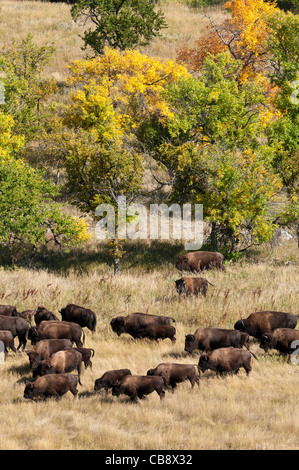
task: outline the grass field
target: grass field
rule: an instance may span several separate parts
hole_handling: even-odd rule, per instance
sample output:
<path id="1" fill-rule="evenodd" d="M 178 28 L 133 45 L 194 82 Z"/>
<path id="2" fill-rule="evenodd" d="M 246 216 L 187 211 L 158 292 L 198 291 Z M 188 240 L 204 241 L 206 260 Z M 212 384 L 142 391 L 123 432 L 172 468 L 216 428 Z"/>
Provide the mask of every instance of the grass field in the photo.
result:
<path id="1" fill-rule="evenodd" d="M 29 264 L 12 269 L 0 269 L 0 304 L 15 304 L 19 311 L 43 305 L 60 317 L 58 311 L 69 302 L 89 307 L 97 313 L 98 325 L 95 334 L 86 329 L 85 347 L 94 348 L 93 369 L 84 370 L 77 401 L 68 393 L 59 401 L 35 402 L 23 399 L 25 384 L 33 380 L 26 352 L 9 353 L 5 363 L 0 365 L 0 450 L 73 450 L 112 449 L 148 450 L 246 449 L 299 450 L 298 406 L 299 368 L 285 357 L 273 351 L 265 355 L 256 341 L 251 340 L 251 349 L 258 357 L 248 378 L 243 370 L 237 375 L 218 377 L 210 371 L 201 375 L 199 387 L 191 388 L 189 383 L 179 384 L 175 392 L 167 392 L 164 401 L 154 394 L 136 404 L 129 403 L 125 395 L 117 398 L 103 392 L 93 392 L 94 381 L 109 369 L 129 368 L 133 374 L 143 374 L 161 362 L 198 363 L 199 351 L 190 356 L 184 352 L 184 336 L 204 326 L 231 328 L 238 319 L 247 317 L 251 312 L 269 309 L 299 314 L 299 250 L 294 240 L 272 248 L 268 245 L 250 250 L 236 263 L 228 264 L 225 272 L 210 271 L 203 275 L 216 286 L 209 287 L 207 299 L 178 297 L 174 287 L 174 280 L 181 277 L 173 265 L 183 246 L 165 243 L 132 243 L 127 246 L 120 277 L 113 277 L 113 269 L 104 249 L 93 240 L 69 253 L 51 252 Z M 59 80 L 65 80 L 69 61 L 86 55 L 81 49 L 82 41 L 78 35 L 82 30 L 82 25 L 73 23 L 70 14 L 70 7 L 62 3 L 54 4 L 31 1 L 0 0 L 0 48 L 32 32 L 36 44 L 55 43 L 56 49 L 52 64 L 46 72 Z M 141 51 L 163 58 L 175 58 L 177 47 L 193 44 L 209 22 L 203 15 L 208 12 L 215 21 L 222 21 L 226 15 L 217 7 L 206 10 L 189 9 L 181 2 L 160 1 L 169 26 L 162 36 Z M 109 326 L 112 317 L 138 311 L 175 317 L 178 340 L 173 345 L 168 339 L 163 341 L 135 340 L 127 335 L 117 336 Z"/>
<path id="2" fill-rule="evenodd" d="M 58 310 L 70 301 L 90 307 L 97 313 L 98 325 L 96 334 L 86 330 L 85 346 L 95 349 L 92 369 L 84 370 L 77 401 L 68 393 L 59 401 L 33 402 L 23 399 L 25 384 L 33 379 L 25 352 L 15 354 L 10 352 L 5 364 L 0 366 L 1 381 L 0 412 L 2 434 L 0 442 L 1 449 L 182 449 L 298 449 L 298 391 L 299 381 L 298 366 L 273 350 L 266 355 L 256 341 L 251 341 L 251 348 L 260 361 L 254 361 L 252 373 L 248 378 L 243 370 L 236 376 L 218 377 L 208 371 L 201 375 L 199 387 L 191 388 L 189 383 L 179 384 L 175 392 L 167 392 L 162 402 L 155 393 L 136 405 L 129 403 L 126 396 L 114 397 L 109 393 L 93 391 L 94 383 L 107 369 L 129 368 L 135 374 L 146 374 L 147 370 L 163 362 L 198 363 L 199 351 L 190 356 L 184 352 L 184 336 L 199 327 L 214 326 L 229 328 L 239 319 L 254 311 L 269 309 L 298 313 L 299 288 L 298 277 L 298 249 L 294 241 L 273 249 L 265 246 L 260 252 L 252 251 L 248 258 L 228 266 L 226 272 L 208 272 L 204 275 L 216 286 L 209 289 L 207 298 L 179 298 L 174 288 L 174 279 L 179 277 L 171 258 L 171 249 L 175 257 L 178 247 L 174 246 L 163 256 L 164 244 L 152 248 L 163 264 L 159 265 L 149 261 L 147 247 L 139 247 L 134 267 L 134 250 L 128 251 L 128 258 L 124 260 L 122 275 L 116 278 L 112 274 L 112 267 L 103 262 L 101 250 L 93 245 L 87 251 L 94 254 L 80 271 L 80 253 L 69 269 L 66 257 L 58 258 L 51 269 L 21 269 L 0 272 L 0 289 L 1 303 L 16 304 L 19 310 L 44 305 L 59 316 Z M 117 336 L 109 326 L 111 318 L 119 314 L 126 314 L 136 311 L 169 315 L 176 319 L 177 340 L 174 345 L 168 339 L 163 341 L 135 340 L 128 335 Z M 100 262 L 95 262 L 97 254 Z"/>

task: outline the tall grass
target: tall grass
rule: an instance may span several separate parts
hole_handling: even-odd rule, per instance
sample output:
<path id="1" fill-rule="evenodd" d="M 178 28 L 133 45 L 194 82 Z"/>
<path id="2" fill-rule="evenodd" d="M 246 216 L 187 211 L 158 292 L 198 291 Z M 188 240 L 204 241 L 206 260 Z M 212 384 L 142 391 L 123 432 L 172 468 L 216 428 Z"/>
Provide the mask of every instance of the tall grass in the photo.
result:
<path id="1" fill-rule="evenodd" d="M 189 383 L 179 384 L 175 392 L 167 392 L 162 403 L 155 393 L 136 405 L 129 403 L 125 395 L 117 398 L 103 392 L 93 392 L 94 381 L 109 369 L 128 368 L 135 374 L 146 374 L 147 370 L 163 362 L 198 363 L 199 351 L 190 356 L 184 352 L 184 336 L 199 327 L 210 326 L 232 328 L 236 321 L 254 311 L 269 309 L 298 313 L 299 288 L 298 277 L 298 251 L 295 241 L 274 248 L 264 247 L 259 253 L 254 251 L 246 258 L 227 266 L 226 272 L 209 271 L 204 274 L 216 287 L 209 287 L 207 299 L 179 297 L 174 288 L 174 280 L 180 276 L 174 267 L 174 260 L 170 256 L 164 264 L 145 269 L 146 249 L 133 266 L 131 252 L 123 262 L 122 274 L 116 278 L 112 274 L 113 267 L 106 263 L 93 261 L 80 272 L 76 266 L 60 269 L 57 260 L 54 269 L 20 269 L 0 271 L 0 303 L 16 304 L 19 311 L 44 305 L 60 317 L 58 310 L 69 302 L 87 306 L 97 312 L 98 326 L 95 334 L 86 329 L 86 347 L 94 348 L 93 369 L 84 370 L 78 400 L 67 394 L 59 401 L 33 402 L 22 399 L 25 385 L 32 377 L 26 353 L 9 354 L 5 364 L 0 366 L 1 381 L 0 412 L 2 433 L 0 449 L 234 449 L 298 449 L 298 389 L 299 381 L 298 366 L 273 350 L 266 354 L 260 349 L 257 341 L 251 340 L 251 348 L 260 360 L 253 363 L 253 371 L 248 378 L 243 370 L 236 376 L 217 377 L 213 372 L 202 373 L 199 387 L 191 388 Z M 136 311 L 168 315 L 176 318 L 177 340 L 174 345 L 168 340 L 154 342 L 147 340 L 135 340 L 128 335 L 117 336 L 110 327 L 111 317 Z M 162 258 L 163 243 L 159 251 Z M 60 268 L 66 260 L 62 259 Z"/>

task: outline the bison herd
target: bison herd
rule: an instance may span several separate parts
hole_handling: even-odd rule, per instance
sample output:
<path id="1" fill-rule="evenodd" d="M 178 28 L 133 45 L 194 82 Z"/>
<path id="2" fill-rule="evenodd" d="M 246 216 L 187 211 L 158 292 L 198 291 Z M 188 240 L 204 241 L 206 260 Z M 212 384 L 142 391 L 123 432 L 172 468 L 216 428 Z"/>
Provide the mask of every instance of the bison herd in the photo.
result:
<path id="1" fill-rule="evenodd" d="M 228 373 L 236 373 L 243 367 L 247 375 L 252 371 L 253 358 L 258 359 L 250 350 L 250 336 L 259 340 L 259 346 L 267 353 L 269 349 L 275 349 L 282 353 L 291 354 L 299 343 L 299 330 L 295 330 L 298 316 L 290 313 L 269 311 L 251 313 L 247 318 L 238 320 L 232 329 L 210 328 L 198 328 L 195 332 L 185 335 L 185 351 L 190 354 L 197 349 L 201 354 L 197 364 L 162 363 L 148 370 L 146 375 L 133 375 L 130 369 L 110 370 L 94 381 L 94 392 L 104 389 L 106 393 L 111 389 L 113 396 L 126 395 L 134 402 L 155 391 L 161 399 L 165 396 L 165 390 L 174 389 L 178 383 L 189 381 L 192 388 L 199 383 L 200 374 L 209 369 L 219 374 Z M 21 348 L 25 349 L 28 339 L 34 348 L 27 352 L 33 380 L 25 385 L 24 399 L 45 399 L 49 397 L 59 398 L 69 391 L 77 398 L 78 384 L 82 385 L 81 380 L 82 365 L 92 368 L 92 358 L 96 352 L 92 349 L 84 347 L 85 337 L 84 327 L 94 332 L 97 324 L 96 314 L 91 309 L 71 304 L 60 310 L 61 319 L 41 305 L 36 311 L 30 310 L 18 312 L 15 306 L 0 305 L 0 339 L 4 346 L 5 354 L 10 348 L 14 353 Z M 138 312 L 123 316 L 118 316 L 111 319 L 110 326 L 118 336 L 125 333 L 136 339 L 147 338 L 154 341 L 170 339 L 173 344 L 176 340 L 175 318 Z M 180 256 L 176 266 L 179 270 L 195 273 L 207 269 L 216 269 L 223 270 L 223 254 L 210 252 L 196 252 Z M 203 278 L 192 278 L 184 277 L 175 281 L 178 294 L 194 295 L 202 294 L 205 298 L 209 282 Z M 19 342 L 17 350 L 14 343 L 16 336 Z"/>

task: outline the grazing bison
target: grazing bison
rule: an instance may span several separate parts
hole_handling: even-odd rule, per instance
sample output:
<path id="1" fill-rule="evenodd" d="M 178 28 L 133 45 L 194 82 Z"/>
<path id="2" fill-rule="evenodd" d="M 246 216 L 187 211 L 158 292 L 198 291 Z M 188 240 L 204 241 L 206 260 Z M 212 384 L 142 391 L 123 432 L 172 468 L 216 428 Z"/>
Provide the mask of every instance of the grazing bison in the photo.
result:
<path id="1" fill-rule="evenodd" d="M 176 332 L 176 328 L 170 325 L 151 324 L 151 325 L 144 327 L 140 330 L 140 336 L 138 337 L 144 338 L 148 338 L 152 340 L 156 340 L 161 339 L 163 340 L 168 338 L 174 343 L 176 340 L 175 336 Z"/>
<path id="2" fill-rule="evenodd" d="M 204 278 L 201 277 L 195 278 L 182 277 L 182 278 L 175 281 L 176 285 L 176 289 L 179 294 L 194 295 L 202 294 L 205 298 L 208 287 L 209 284 L 214 287 L 214 285 Z"/>
<path id="3" fill-rule="evenodd" d="M 116 383 L 121 381 L 126 375 L 132 375 L 130 370 L 128 369 L 121 369 L 117 370 L 111 370 L 107 371 L 99 378 L 95 380 L 94 386 L 94 390 L 97 391 L 104 387 L 105 390 L 107 394 L 110 387 L 111 389 Z"/>
<path id="4" fill-rule="evenodd" d="M 240 331 L 231 329 L 207 328 L 198 328 L 194 334 L 189 334 L 185 336 L 185 349 L 188 353 L 192 353 L 196 349 L 208 352 L 212 350 L 224 347 L 228 347 L 241 348 L 244 346 L 249 350 L 249 335 Z"/>
<path id="5" fill-rule="evenodd" d="M 121 394 L 124 394 L 130 397 L 131 401 L 137 402 L 137 398 L 141 399 L 145 396 L 155 391 L 156 391 L 161 400 L 165 395 L 165 388 L 167 388 L 167 384 L 166 380 L 162 377 L 158 376 L 148 376 L 126 375 L 121 381 L 116 383 L 112 388 L 112 395 L 117 397 Z"/>
<path id="6" fill-rule="evenodd" d="M 37 327 L 33 327 L 29 329 L 28 337 L 31 341 L 32 345 L 34 345 L 39 341 L 45 339 L 68 339 L 78 347 L 82 347 L 85 339 L 85 335 L 83 330 L 78 324 L 70 322 L 58 321 L 42 321 Z"/>
<path id="7" fill-rule="evenodd" d="M 17 316 L 18 314 L 17 310 L 15 306 L 7 305 L 0 305 L 0 315 L 7 316 Z"/>
<path id="8" fill-rule="evenodd" d="M 65 394 L 69 391 L 73 394 L 74 398 L 76 398 L 78 393 L 77 387 L 78 383 L 78 376 L 71 374 L 52 374 L 39 377 L 33 382 L 29 383 L 25 386 L 24 395 L 24 399 L 46 399 L 52 397 L 59 399 Z"/>
<path id="9" fill-rule="evenodd" d="M 234 326 L 235 329 L 241 331 L 245 332 L 254 337 L 260 339 L 266 331 L 272 331 L 278 328 L 290 328 L 294 329 L 297 324 L 297 318 L 294 314 L 289 313 L 270 311 L 265 311 L 261 312 L 255 312 L 250 314 L 247 319 L 242 319 L 236 322 Z"/>
<path id="10" fill-rule="evenodd" d="M 43 321 L 59 321 L 59 320 L 54 313 L 51 312 L 43 306 L 39 306 L 36 311 L 34 318 L 36 325 L 38 325 Z"/>
<path id="11" fill-rule="evenodd" d="M 94 349 L 90 348 L 85 348 L 81 347 L 79 348 L 74 348 L 77 350 L 82 354 L 82 359 L 84 363 L 85 368 L 89 367 L 88 366 L 92 369 L 92 366 L 91 357 L 93 357 L 95 353 Z"/>
<path id="12" fill-rule="evenodd" d="M 4 345 L 4 349 L 5 353 L 8 353 L 8 348 L 12 349 L 13 352 L 16 352 L 16 349 L 14 343 L 14 339 L 12 334 L 11 331 L 5 330 L 0 330 L 0 341 L 2 341 Z"/>
<path id="13" fill-rule="evenodd" d="M 65 308 L 62 308 L 60 312 L 62 317 L 62 321 L 68 321 L 78 323 L 82 327 L 87 327 L 90 331 L 95 331 L 96 329 L 97 320 L 96 315 L 92 310 L 72 304 L 68 304 Z"/>
<path id="14" fill-rule="evenodd" d="M 160 363 L 156 368 L 147 370 L 147 376 L 161 376 L 165 378 L 168 385 L 175 389 L 177 383 L 180 383 L 184 381 L 189 380 L 193 389 L 195 383 L 199 384 L 199 378 L 196 373 L 196 366 L 192 364 L 163 363 Z"/>
<path id="15" fill-rule="evenodd" d="M 31 368 L 35 368 L 37 363 L 44 359 L 48 359 L 51 355 L 58 351 L 68 349 L 72 347 L 72 342 L 68 339 L 45 339 L 38 342 L 37 343 L 34 350 L 26 352 L 29 358 L 30 366 Z"/>
<path id="16" fill-rule="evenodd" d="M 26 337 L 30 327 L 30 325 L 28 321 L 24 319 L 17 316 L 0 316 L 0 330 L 6 330 L 11 331 L 13 337 L 18 336 L 19 344 L 17 348 L 19 350 L 22 345 L 24 350 L 27 342 Z"/>
<path id="17" fill-rule="evenodd" d="M 199 359 L 198 366 L 198 370 L 203 372 L 208 369 L 216 372 L 220 374 L 225 373 L 237 373 L 242 366 L 245 370 L 247 375 L 252 371 L 252 365 L 253 357 L 250 351 L 231 347 L 227 347 L 223 348 L 220 348 L 212 351 L 207 354 L 202 355 Z"/>
<path id="18" fill-rule="evenodd" d="M 40 362 L 33 370 L 33 377 L 42 376 L 50 374 L 60 374 L 72 372 L 75 368 L 78 372 L 78 380 L 80 385 L 82 385 L 80 380 L 81 372 L 82 359 L 82 355 L 77 349 L 70 348 L 70 349 L 59 351 L 53 354 L 49 359 L 45 359 Z"/>
<path id="19" fill-rule="evenodd" d="M 297 346 L 299 345 L 299 330 L 296 330 L 288 328 L 278 328 L 273 331 L 270 331 L 263 334 L 261 338 L 260 346 L 266 353 L 270 349 L 275 349 L 282 353 L 290 354 L 297 349 L 296 344 L 291 345 L 294 341 L 298 341 Z"/>
<path id="20" fill-rule="evenodd" d="M 215 269 L 224 270 L 223 261 L 224 263 L 224 256 L 218 252 L 213 252 L 199 251 L 189 253 L 179 256 L 178 260 L 176 264 L 176 268 L 180 271 L 199 272 L 206 269 Z"/>
<path id="21" fill-rule="evenodd" d="M 112 319 L 110 323 L 112 329 L 119 336 L 123 333 L 129 334 L 135 338 L 141 337 L 141 330 L 149 325 L 154 324 L 171 325 L 171 320 L 176 321 L 170 317 L 140 313 L 133 313 L 126 316 L 119 316 Z"/>

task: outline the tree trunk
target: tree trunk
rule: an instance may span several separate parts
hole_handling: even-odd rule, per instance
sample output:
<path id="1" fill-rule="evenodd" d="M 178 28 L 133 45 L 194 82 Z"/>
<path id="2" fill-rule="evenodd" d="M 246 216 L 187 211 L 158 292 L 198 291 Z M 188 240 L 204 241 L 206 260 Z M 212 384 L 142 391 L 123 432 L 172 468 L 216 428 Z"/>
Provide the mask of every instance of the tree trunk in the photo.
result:
<path id="1" fill-rule="evenodd" d="M 118 258 L 116 259 L 114 259 L 114 275 L 119 275 L 120 273 L 120 259 Z"/>

